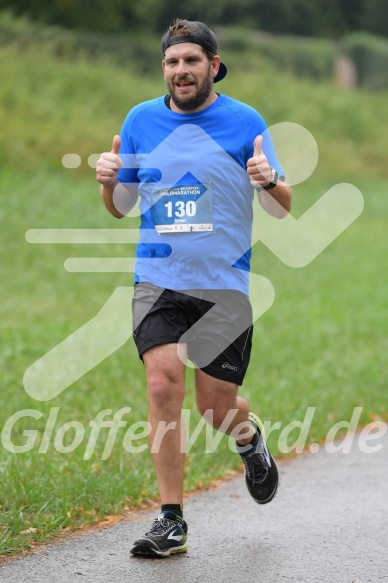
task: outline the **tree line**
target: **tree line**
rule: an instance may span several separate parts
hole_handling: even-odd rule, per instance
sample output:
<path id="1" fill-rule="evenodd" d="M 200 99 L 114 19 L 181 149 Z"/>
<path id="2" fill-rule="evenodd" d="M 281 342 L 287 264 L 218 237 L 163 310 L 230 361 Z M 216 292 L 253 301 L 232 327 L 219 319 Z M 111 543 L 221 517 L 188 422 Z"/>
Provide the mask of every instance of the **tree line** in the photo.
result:
<path id="1" fill-rule="evenodd" d="M 317 36 L 337 39 L 350 32 L 363 31 L 382 36 L 388 37 L 388 0 L 271 0 L 219 0 L 212 2 L 205 0 L 159 0 L 60 0 L 33 0 L 0 0 L 0 10 L 9 10 L 16 16 L 23 16 L 50 25 L 61 25 L 69 28 L 108 33 L 145 32 L 162 33 L 176 16 L 205 22 L 210 26 L 220 26 L 239 25 L 279 34 L 292 34 L 304 36 Z"/>

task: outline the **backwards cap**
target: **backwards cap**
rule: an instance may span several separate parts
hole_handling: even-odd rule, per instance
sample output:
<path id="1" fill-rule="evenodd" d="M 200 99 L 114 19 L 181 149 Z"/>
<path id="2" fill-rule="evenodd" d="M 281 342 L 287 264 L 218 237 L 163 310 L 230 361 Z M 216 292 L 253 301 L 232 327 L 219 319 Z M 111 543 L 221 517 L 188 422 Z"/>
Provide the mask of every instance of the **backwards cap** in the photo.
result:
<path id="1" fill-rule="evenodd" d="M 191 34 L 169 38 L 169 30 L 166 31 L 162 38 L 161 43 L 163 55 L 169 46 L 181 43 L 191 42 L 199 45 L 214 55 L 218 55 L 217 40 L 215 35 L 204 23 L 196 21 L 180 20 L 182 26 L 191 31 Z M 223 79 L 227 73 L 227 68 L 221 61 L 218 73 L 214 79 L 214 83 Z"/>

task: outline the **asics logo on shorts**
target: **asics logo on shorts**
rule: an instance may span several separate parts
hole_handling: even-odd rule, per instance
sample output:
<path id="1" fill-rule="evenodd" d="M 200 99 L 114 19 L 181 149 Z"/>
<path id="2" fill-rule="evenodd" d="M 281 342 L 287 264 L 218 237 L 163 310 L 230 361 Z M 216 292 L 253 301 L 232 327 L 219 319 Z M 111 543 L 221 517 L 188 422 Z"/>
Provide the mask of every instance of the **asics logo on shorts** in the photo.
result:
<path id="1" fill-rule="evenodd" d="M 222 366 L 222 368 L 226 368 L 232 370 L 236 372 L 237 371 L 237 367 L 233 366 L 227 362 L 225 362 Z"/>

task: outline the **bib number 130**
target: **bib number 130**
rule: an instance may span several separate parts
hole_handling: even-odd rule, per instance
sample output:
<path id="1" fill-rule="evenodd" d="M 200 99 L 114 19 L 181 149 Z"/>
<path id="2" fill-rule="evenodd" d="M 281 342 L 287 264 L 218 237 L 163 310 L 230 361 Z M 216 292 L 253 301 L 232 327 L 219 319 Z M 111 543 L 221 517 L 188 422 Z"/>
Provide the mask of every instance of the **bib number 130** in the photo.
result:
<path id="1" fill-rule="evenodd" d="M 196 215 L 197 207 L 195 201 L 189 201 L 185 202 L 181 200 L 179 200 L 174 203 L 171 200 L 164 205 L 167 209 L 167 217 L 170 218 L 174 216 L 178 218 L 182 218 L 186 216 L 190 217 L 194 217 Z"/>

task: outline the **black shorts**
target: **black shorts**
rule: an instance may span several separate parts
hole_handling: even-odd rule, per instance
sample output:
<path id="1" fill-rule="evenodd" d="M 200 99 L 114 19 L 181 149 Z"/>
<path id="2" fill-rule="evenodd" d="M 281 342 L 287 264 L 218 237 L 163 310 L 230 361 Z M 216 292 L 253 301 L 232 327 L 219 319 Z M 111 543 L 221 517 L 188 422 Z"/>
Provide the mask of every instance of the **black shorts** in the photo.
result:
<path id="1" fill-rule="evenodd" d="M 186 343 L 188 358 L 199 368 L 212 377 L 241 385 L 249 363 L 252 343 L 252 309 L 248 296 L 236 290 L 193 290 L 177 291 L 161 288 L 150 283 L 142 282 L 135 285 L 132 308 L 133 312 L 133 334 L 140 358 L 147 349 L 157 345 L 172 343 Z"/>

